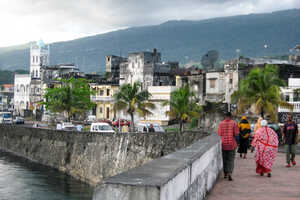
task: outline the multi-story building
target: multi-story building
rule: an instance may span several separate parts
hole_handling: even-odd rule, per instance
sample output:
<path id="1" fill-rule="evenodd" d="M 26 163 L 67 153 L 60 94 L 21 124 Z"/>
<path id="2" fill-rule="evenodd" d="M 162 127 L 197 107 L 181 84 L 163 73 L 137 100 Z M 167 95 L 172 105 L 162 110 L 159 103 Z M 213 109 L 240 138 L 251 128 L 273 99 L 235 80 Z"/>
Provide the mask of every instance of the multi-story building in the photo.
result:
<path id="1" fill-rule="evenodd" d="M 171 71 L 171 67 L 175 63 L 166 63 L 161 61 L 161 55 L 155 48 L 153 52 L 146 52 L 130 53 L 128 56 L 128 61 L 120 64 L 120 85 L 127 83 L 132 84 L 135 82 L 140 82 L 142 85 L 142 89 L 146 89 L 150 86 L 162 86 L 175 84 L 175 76 L 172 76 Z"/>
<path id="2" fill-rule="evenodd" d="M 205 88 L 206 80 L 206 73 L 200 69 L 199 69 L 195 67 L 188 67 L 190 68 L 180 69 L 179 69 L 175 71 L 176 77 L 176 86 L 178 87 L 182 87 L 185 85 L 189 86 L 190 90 L 190 91 L 194 92 L 196 98 L 198 103 L 200 104 L 204 104 L 206 92 L 206 86 Z"/>
<path id="3" fill-rule="evenodd" d="M 115 113 L 113 108 L 114 106 L 114 97 L 113 97 L 119 90 L 119 85 L 117 81 L 110 82 L 108 81 L 99 80 L 99 81 L 90 84 L 90 89 L 94 91 L 94 95 L 91 95 L 91 101 L 92 101 L 96 103 L 96 107 L 95 108 L 92 112 L 92 114 L 96 116 L 97 119 L 103 119 L 114 120 L 112 119 L 116 117 L 116 111 Z"/>
<path id="4" fill-rule="evenodd" d="M 31 78 L 30 74 L 17 74 L 15 75 L 14 84 L 14 107 L 15 115 L 24 115 L 24 110 L 28 110 L 30 107 L 30 88 Z"/>
<path id="5" fill-rule="evenodd" d="M 224 71 L 220 71 L 214 70 L 215 71 L 210 71 L 206 72 L 206 101 L 215 102 L 222 102 L 224 101 L 225 89 L 226 89 L 225 82 L 225 75 Z"/>
<path id="6" fill-rule="evenodd" d="M 293 110 L 291 110 L 288 108 L 279 106 L 278 109 L 278 121 L 281 123 L 285 123 L 287 120 L 287 116 L 289 113 L 293 113 L 293 119 L 298 123 L 296 124 L 300 124 L 300 78 L 289 78 L 288 81 L 288 85 L 287 87 L 281 88 L 281 93 L 283 94 L 284 98 L 285 101 L 293 105 Z"/>
<path id="7" fill-rule="evenodd" d="M 0 85 L 0 110 L 7 111 L 12 109 L 13 105 L 14 86 L 13 84 L 2 84 L 4 85 Z"/>
<path id="8" fill-rule="evenodd" d="M 113 79 L 119 79 L 120 75 L 120 64 L 126 62 L 127 62 L 127 58 L 122 57 L 113 55 L 110 55 L 106 56 L 106 72 L 110 72 L 112 76 Z"/>

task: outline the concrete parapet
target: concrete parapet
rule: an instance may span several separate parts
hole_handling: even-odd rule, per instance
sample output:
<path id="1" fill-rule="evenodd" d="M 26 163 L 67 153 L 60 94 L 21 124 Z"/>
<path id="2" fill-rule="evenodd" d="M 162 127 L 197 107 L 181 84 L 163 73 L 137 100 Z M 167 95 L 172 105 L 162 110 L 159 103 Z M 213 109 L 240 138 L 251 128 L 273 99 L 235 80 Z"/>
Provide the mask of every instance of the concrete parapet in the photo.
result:
<path id="1" fill-rule="evenodd" d="M 213 186 L 223 166 L 222 160 L 221 142 L 218 135 L 214 134 L 204 138 L 185 148 L 158 159 L 151 161 L 140 167 L 132 169 L 128 171 L 106 179 L 101 185 L 97 186 L 94 192 L 93 200 L 197 200 L 204 199 L 207 193 Z"/>

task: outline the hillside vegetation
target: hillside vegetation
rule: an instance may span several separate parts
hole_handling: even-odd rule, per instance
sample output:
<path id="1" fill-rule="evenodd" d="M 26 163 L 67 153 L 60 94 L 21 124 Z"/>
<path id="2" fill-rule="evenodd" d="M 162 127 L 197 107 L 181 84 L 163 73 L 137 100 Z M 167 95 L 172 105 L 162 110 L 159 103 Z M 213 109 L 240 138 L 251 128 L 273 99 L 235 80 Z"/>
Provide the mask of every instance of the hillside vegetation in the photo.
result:
<path id="1" fill-rule="evenodd" d="M 212 19 L 197 21 L 169 21 L 160 25 L 140 27 L 135 27 L 64 42 L 51 43 L 50 64 L 67 63 L 75 63 L 83 72 L 101 71 L 105 71 L 105 56 L 113 54 L 118 55 L 127 56 L 129 52 L 146 51 L 151 51 L 156 47 L 162 54 L 164 61 L 178 61 L 182 64 L 190 62 L 199 62 L 202 56 L 209 50 L 214 49 L 219 51 L 221 59 L 230 59 L 237 56 L 236 49 L 240 49 L 240 55 L 252 57 L 284 55 L 289 53 L 289 49 L 300 43 L 300 10 L 296 9 L 264 14 L 254 14 Z M 0 69 L 12 70 L 19 69 L 29 69 L 29 45 L 21 45 L 11 49 L 0 48 Z M 267 44 L 269 48 L 265 49 L 263 44 Z"/>

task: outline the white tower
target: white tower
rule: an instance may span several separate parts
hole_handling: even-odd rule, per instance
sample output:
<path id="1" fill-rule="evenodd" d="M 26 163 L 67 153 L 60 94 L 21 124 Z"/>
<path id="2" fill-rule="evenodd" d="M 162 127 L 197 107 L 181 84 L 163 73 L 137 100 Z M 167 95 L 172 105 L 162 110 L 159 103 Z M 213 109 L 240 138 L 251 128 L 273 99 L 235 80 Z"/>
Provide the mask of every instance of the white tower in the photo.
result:
<path id="1" fill-rule="evenodd" d="M 30 52 L 30 70 L 31 78 L 40 78 L 40 72 L 41 66 L 48 65 L 49 65 L 49 53 L 50 49 L 49 45 L 45 45 L 45 43 L 41 40 L 40 40 L 34 44 L 31 45 Z"/>

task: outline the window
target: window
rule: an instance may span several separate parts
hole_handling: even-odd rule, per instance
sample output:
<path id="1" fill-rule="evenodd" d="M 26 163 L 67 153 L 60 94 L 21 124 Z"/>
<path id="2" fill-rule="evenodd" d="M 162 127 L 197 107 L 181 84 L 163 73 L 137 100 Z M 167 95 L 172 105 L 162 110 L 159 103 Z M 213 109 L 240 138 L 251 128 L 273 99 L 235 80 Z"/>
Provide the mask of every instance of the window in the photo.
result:
<path id="1" fill-rule="evenodd" d="M 34 64 L 35 60 L 35 56 L 32 57 L 32 61 Z"/>
<path id="2" fill-rule="evenodd" d="M 110 96 L 110 89 L 107 89 L 107 96 Z"/>
<path id="3" fill-rule="evenodd" d="M 289 95 L 286 95 L 285 97 L 285 101 L 288 102 L 289 102 Z"/>
<path id="4" fill-rule="evenodd" d="M 233 79 L 231 78 L 229 81 L 230 85 L 231 84 L 233 83 Z"/>
<path id="5" fill-rule="evenodd" d="M 209 86 L 210 84 L 210 88 L 215 88 L 216 80 L 217 79 L 212 79 L 208 80 L 210 81 Z"/>
<path id="6" fill-rule="evenodd" d="M 102 113 L 103 113 L 103 109 L 104 108 L 100 107 L 99 112 Z"/>
<path id="7" fill-rule="evenodd" d="M 100 90 L 100 96 L 103 96 L 104 94 L 104 90 Z"/>
<path id="8" fill-rule="evenodd" d="M 39 61 L 38 56 L 36 56 L 36 61 L 38 64 Z"/>

